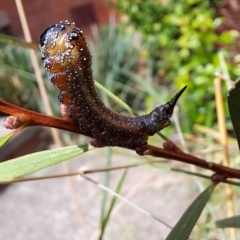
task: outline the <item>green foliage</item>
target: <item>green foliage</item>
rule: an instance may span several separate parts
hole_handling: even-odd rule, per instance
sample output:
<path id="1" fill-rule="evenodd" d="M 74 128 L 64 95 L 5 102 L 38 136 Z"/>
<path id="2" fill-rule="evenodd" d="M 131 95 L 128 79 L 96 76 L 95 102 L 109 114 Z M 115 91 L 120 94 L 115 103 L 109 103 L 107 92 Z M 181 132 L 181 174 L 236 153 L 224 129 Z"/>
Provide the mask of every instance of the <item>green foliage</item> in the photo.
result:
<path id="1" fill-rule="evenodd" d="M 1 98 L 7 101 L 15 104 L 20 106 L 27 107 L 31 109 L 38 109 L 36 100 L 37 100 L 36 96 L 40 96 L 38 94 L 35 79 L 35 75 L 33 74 L 33 70 L 29 56 L 28 50 L 21 47 L 17 47 L 12 45 L 1 46 L 0 57 L 0 84 Z"/>
<path id="2" fill-rule="evenodd" d="M 36 79 L 32 65 L 29 54 L 29 49 L 18 46 L 18 42 L 14 42 L 8 45 L 2 44 L 0 47 L 0 92 L 1 98 L 8 102 L 27 108 L 27 109 L 44 112 L 44 109 L 37 84 Z M 56 99 L 57 92 L 47 80 L 46 84 L 49 93 L 49 97 Z M 57 103 L 52 105 L 55 112 L 59 112 L 59 107 L 56 100 L 51 99 L 53 103 L 55 102 Z M 0 36 L 0 41 L 2 41 L 3 35 Z M 9 37 L 5 36 L 4 40 Z M 11 37 L 8 38 L 11 39 Z"/>
<path id="3" fill-rule="evenodd" d="M 4 146 L 14 135 L 14 132 L 13 132 L 8 135 L 0 137 L 0 147 Z"/>
<path id="4" fill-rule="evenodd" d="M 223 228 L 230 228 L 228 227 L 233 228 L 231 227 L 236 228 L 240 228 L 240 215 L 235 216 L 230 218 L 227 218 L 216 221 L 216 227 Z"/>
<path id="5" fill-rule="evenodd" d="M 90 49 L 93 56 L 92 66 L 94 77 L 97 81 L 101 83 L 104 87 L 116 95 L 132 107 L 136 102 L 137 108 L 139 103 L 139 99 L 142 99 L 142 95 L 136 83 L 130 75 L 132 73 L 137 71 L 138 64 L 138 60 L 140 57 L 140 53 L 134 45 L 134 33 L 132 28 L 127 28 L 112 25 L 101 28 L 99 32 L 96 28 L 93 32 L 94 39 L 89 42 Z M 118 104 L 114 105 L 112 101 L 106 98 L 106 95 L 102 92 L 100 92 L 101 96 L 106 103 L 110 101 L 111 107 L 118 111 L 120 110 Z"/>
<path id="6" fill-rule="evenodd" d="M 215 118 L 214 114 L 215 110 L 213 81 L 215 72 L 221 72 L 221 63 L 219 57 L 219 52 L 221 52 L 227 60 L 230 56 L 229 47 L 234 44 L 235 39 L 238 34 L 234 31 L 228 31 L 221 33 L 217 33 L 217 29 L 223 20 L 215 16 L 215 8 L 220 1 L 181 0 L 177 1 L 170 0 L 166 1 L 146 0 L 122 0 L 116 2 L 116 6 L 129 17 L 128 21 L 131 23 L 142 33 L 143 41 L 149 44 L 148 58 L 153 61 L 153 75 L 158 76 L 162 84 L 168 85 L 173 84 L 180 88 L 188 84 L 188 98 L 185 99 L 182 109 L 186 112 L 186 118 L 189 122 L 184 126 L 191 126 L 192 123 L 204 124 L 206 126 L 212 126 L 215 122 Z M 227 66 L 230 71 L 231 77 L 235 78 L 237 71 L 236 66 L 228 60 Z"/>
<path id="7" fill-rule="evenodd" d="M 5 162 L 0 163 L 0 181 L 2 182 L 12 180 L 15 178 L 20 177 L 29 173 L 31 173 L 39 170 L 59 163 L 67 160 L 84 153 L 84 152 L 88 151 L 88 145 L 78 146 L 70 146 L 57 149 L 49 150 L 38 152 L 15 158 Z"/>

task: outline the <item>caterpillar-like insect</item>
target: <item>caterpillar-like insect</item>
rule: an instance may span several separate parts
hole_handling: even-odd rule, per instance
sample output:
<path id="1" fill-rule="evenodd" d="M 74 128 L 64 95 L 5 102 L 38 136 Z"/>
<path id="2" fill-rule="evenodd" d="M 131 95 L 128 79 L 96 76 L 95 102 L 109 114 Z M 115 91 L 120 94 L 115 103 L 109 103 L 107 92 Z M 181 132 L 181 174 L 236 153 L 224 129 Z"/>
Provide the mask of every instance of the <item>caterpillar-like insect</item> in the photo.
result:
<path id="1" fill-rule="evenodd" d="M 186 86 L 179 92 L 167 103 L 156 108 L 151 112 L 143 116 L 137 117 L 124 116 L 114 112 L 110 109 L 101 101 L 95 88 L 94 83 L 91 66 L 91 56 L 86 39 L 83 35 L 82 31 L 73 24 L 67 21 L 61 21 L 60 23 L 53 25 L 46 29 L 40 37 L 40 45 L 43 64 L 46 70 L 50 73 L 49 78 L 53 85 L 59 89 L 58 99 L 63 105 L 62 115 L 69 118 L 77 121 L 81 131 L 91 133 L 94 139 L 92 142 L 94 146 L 117 146 L 134 149 L 147 144 L 148 137 L 154 134 L 169 125 L 175 104 L 186 88 Z"/>

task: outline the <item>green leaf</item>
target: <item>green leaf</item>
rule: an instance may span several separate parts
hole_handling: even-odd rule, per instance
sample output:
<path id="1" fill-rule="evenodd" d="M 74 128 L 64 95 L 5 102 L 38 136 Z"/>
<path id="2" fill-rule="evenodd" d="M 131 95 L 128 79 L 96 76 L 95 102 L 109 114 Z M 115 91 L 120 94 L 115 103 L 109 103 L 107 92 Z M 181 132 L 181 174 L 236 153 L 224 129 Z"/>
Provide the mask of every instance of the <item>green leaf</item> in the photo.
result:
<path id="1" fill-rule="evenodd" d="M 117 198 L 118 197 L 114 196 L 111 201 L 110 206 L 107 213 L 106 214 L 101 223 L 101 234 L 99 239 L 102 239 L 108 222 L 112 211 L 115 205 Z M 124 181 L 125 181 L 128 170 L 126 169 L 123 174 L 119 182 L 115 191 L 117 193 L 119 193 L 121 190 L 123 186 Z"/>
<path id="2" fill-rule="evenodd" d="M 233 217 L 232 217 L 219 220 L 215 222 L 217 228 L 240 228 L 240 215 L 238 215 Z"/>
<path id="3" fill-rule="evenodd" d="M 4 146 L 14 135 L 14 132 L 11 133 L 5 136 L 1 137 L 0 138 L 0 148 Z"/>
<path id="4" fill-rule="evenodd" d="M 200 194 L 188 208 L 179 220 L 167 237 L 166 240 L 179 240 L 179 239 L 183 240 L 188 239 L 191 232 L 197 221 L 200 216 L 201 213 L 208 201 L 216 185 L 217 184 L 212 184 Z"/>
<path id="5" fill-rule="evenodd" d="M 103 191 L 103 197 L 101 209 L 101 220 L 102 222 L 105 214 L 105 210 L 108 202 L 108 193 L 107 191 Z M 107 151 L 106 166 L 109 167 L 112 165 L 112 148 L 108 148 Z M 104 178 L 104 185 L 105 187 L 109 187 L 110 185 L 110 171 L 106 171 Z"/>
<path id="6" fill-rule="evenodd" d="M 240 80 L 239 78 L 236 82 L 235 80 L 234 86 L 229 90 L 228 95 L 228 105 L 229 111 L 231 118 L 234 130 L 237 138 L 239 148 L 240 150 Z"/>
<path id="7" fill-rule="evenodd" d="M 2 182 L 12 180 L 15 178 L 20 177 L 24 175 L 50 166 L 72 158 L 87 151 L 88 149 L 87 145 L 82 146 L 78 146 L 70 146 L 57 149 L 43 151 L 27 155 L 20 157 L 1 163 L 0 164 L 0 181 Z"/>
<path id="8" fill-rule="evenodd" d="M 96 80 L 94 83 L 97 88 L 103 91 L 111 98 L 124 108 L 126 110 L 133 115 L 135 114 L 136 116 L 136 113 L 123 101 L 118 97 L 111 92 L 106 88 L 98 82 Z"/>

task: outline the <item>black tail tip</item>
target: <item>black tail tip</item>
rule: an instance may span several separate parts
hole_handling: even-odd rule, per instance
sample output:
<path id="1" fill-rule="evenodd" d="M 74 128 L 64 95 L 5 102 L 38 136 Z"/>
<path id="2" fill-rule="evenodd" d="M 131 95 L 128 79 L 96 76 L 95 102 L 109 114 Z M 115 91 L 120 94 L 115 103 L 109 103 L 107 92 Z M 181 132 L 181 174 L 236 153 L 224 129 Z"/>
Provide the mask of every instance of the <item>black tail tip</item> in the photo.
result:
<path id="1" fill-rule="evenodd" d="M 174 105 L 176 104 L 179 98 L 183 93 L 186 89 L 187 87 L 187 85 L 185 86 L 174 96 L 172 100 L 171 100 Z"/>

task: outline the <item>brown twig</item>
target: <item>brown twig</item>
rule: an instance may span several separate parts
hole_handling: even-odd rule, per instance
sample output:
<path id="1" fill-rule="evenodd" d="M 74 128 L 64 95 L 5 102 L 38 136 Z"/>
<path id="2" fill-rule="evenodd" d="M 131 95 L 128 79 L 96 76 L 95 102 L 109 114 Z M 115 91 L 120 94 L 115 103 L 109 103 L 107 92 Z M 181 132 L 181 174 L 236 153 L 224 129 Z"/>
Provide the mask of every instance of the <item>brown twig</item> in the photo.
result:
<path id="1" fill-rule="evenodd" d="M 154 157 L 158 157 L 175 160 L 186 163 L 195 165 L 196 166 L 213 171 L 213 172 L 221 175 L 225 178 L 233 178 L 240 179 L 240 170 L 235 169 L 218 164 L 210 162 L 205 161 L 205 160 L 189 154 L 180 151 L 176 151 L 176 152 L 149 145 L 136 149 L 132 149 L 138 153 L 144 155 L 149 155 Z M 72 132 L 81 134 L 89 137 L 93 137 L 90 132 L 81 132 L 76 121 L 71 121 L 66 119 L 55 117 L 49 116 L 32 111 L 22 108 L 6 102 L 0 99 L 0 112 L 6 113 L 10 115 L 16 116 L 20 116 L 28 122 L 28 126 L 39 125 L 48 127 L 52 127 L 65 130 Z"/>
<path id="2" fill-rule="evenodd" d="M 156 157 L 163 157 L 168 159 L 172 159 L 190 164 L 192 164 L 199 167 L 210 170 L 214 172 L 222 175 L 226 178 L 235 178 L 240 179 L 240 170 L 235 169 L 231 168 L 218 164 L 212 162 L 208 162 L 203 159 L 197 157 L 183 152 L 175 152 L 148 145 L 147 147 L 147 151 L 145 151 L 144 155 L 148 155 Z"/>
<path id="3" fill-rule="evenodd" d="M 36 112 L 25 109 L 12 104 L 6 102 L 0 99 L 0 112 L 2 112 L 8 114 L 12 116 L 22 116 L 22 120 L 24 118 L 28 125 L 29 126 L 39 125 L 47 127 L 51 127 L 59 129 L 65 130 L 83 135 L 90 137 L 92 137 L 91 133 L 83 132 L 79 129 L 77 122 L 72 121 L 68 119 L 66 119 L 50 116 Z"/>

